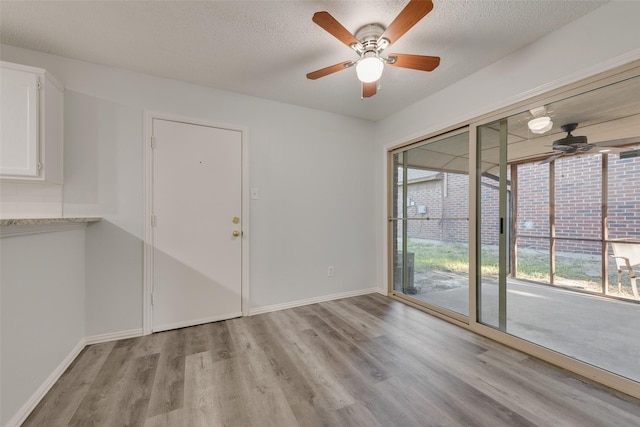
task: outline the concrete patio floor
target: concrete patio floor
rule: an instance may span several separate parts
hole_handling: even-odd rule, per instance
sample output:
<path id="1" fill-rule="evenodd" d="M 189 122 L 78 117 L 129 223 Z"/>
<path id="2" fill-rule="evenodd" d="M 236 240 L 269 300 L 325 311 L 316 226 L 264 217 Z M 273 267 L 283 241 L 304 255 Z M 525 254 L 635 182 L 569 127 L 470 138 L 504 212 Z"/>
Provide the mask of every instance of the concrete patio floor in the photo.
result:
<path id="1" fill-rule="evenodd" d="M 640 383 L 640 303 L 601 297 L 509 278 L 507 286 L 507 333 L 633 380 Z M 465 278 L 464 286 L 446 286 L 417 294 L 412 297 L 468 316 L 468 283 Z M 481 321 L 485 324 L 498 328 L 498 289 L 497 282 L 483 283 L 481 294 Z"/>

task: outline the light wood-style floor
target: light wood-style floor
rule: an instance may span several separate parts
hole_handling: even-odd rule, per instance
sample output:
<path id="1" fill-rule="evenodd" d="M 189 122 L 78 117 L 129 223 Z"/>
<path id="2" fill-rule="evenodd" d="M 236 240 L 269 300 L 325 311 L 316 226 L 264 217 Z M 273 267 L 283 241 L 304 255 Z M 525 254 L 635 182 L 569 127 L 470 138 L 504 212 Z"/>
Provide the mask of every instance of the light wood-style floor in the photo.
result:
<path id="1" fill-rule="evenodd" d="M 640 426 L 640 401 L 612 391 L 390 299 L 373 294 L 160 333 L 144 337 L 88 346 L 30 415 L 24 426 L 332 426 L 581 426 Z"/>

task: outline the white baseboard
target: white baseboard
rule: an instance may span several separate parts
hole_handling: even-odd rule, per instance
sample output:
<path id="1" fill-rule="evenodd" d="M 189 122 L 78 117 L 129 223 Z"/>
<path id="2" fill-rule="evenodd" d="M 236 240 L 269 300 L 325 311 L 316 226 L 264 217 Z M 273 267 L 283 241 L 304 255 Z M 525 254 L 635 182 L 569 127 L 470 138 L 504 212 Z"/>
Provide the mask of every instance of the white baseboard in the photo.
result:
<path id="1" fill-rule="evenodd" d="M 286 303 L 279 304 L 249 309 L 249 316 L 270 312 L 307 305 L 328 301 L 345 298 L 374 293 L 381 293 L 380 288 L 369 288 L 355 291 L 351 291 L 335 294 L 294 301 Z"/>
<path id="2" fill-rule="evenodd" d="M 4 427 L 17 427 L 21 425 L 40 402 L 46 394 L 85 347 L 88 345 L 142 336 L 142 328 L 91 336 L 90 337 L 82 338 L 59 365 L 40 386 L 28 400 L 12 418 L 8 422 Z"/>
<path id="3" fill-rule="evenodd" d="M 138 328 L 136 329 L 129 329 L 128 331 L 112 332 L 107 334 L 93 335 L 84 339 L 87 345 L 98 344 L 111 341 L 124 340 L 128 338 L 142 337 L 142 328 Z"/>
<path id="4" fill-rule="evenodd" d="M 4 427 L 17 427 L 21 425 L 46 394 L 75 359 L 86 346 L 86 339 L 82 338 L 53 372 L 49 376 L 13 417 L 8 422 Z"/>

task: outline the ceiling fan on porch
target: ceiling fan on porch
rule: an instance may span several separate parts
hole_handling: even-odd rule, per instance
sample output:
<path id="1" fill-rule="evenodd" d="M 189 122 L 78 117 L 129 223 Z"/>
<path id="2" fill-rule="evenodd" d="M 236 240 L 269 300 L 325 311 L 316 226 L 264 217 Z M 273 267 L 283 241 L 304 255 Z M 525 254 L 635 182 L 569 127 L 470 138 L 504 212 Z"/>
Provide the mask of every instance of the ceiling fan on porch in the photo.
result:
<path id="1" fill-rule="evenodd" d="M 619 147 L 640 142 L 640 138 L 625 138 L 590 144 L 586 136 L 575 136 L 571 134 L 578 127 L 578 123 L 570 123 L 561 126 L 562 130 L 568 134 L 565 137 L 554 141 L 551 148 L 559 153 L 555 154 L 539 163 L 544 164 L 549 163 L 561 157 L 577 154 L 583 152 L 587 152 L 596 149 L 602 153 L 616 152 L 625 151 Z"/>
<path id="2" fill-rule="evenodd" d="M 386 29 L 381 24 L 368 24 L 359 29 L 354 36 L 332 16 L 325 11 L 315 13 L 312 20 L 322 28 L 358 54 L 359 58 L 351 61 L 346 61 L 317 70 L 307 74 L 308 79 L 314 80 L 355 66 L 358 78 L 362 83 L 362 98 L 371 97 L 377 93 L 378 82 L 386 65 L 423 71 L 431 71 L 439 65 L 440 57 L 392 53 L 386 56 L 382 56 L 382 52 L 394 43 L 434 8 L 431 0 L 411 0 Z"/>

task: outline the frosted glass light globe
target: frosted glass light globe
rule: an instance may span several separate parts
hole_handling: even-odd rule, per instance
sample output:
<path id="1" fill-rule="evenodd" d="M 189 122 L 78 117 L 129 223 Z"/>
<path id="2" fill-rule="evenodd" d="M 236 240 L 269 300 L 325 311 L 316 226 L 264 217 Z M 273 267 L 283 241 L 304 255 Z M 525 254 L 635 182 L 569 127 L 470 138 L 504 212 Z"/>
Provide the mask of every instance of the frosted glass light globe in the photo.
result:
<path id="1" fill-rule="evenodd" d="M 528 124 L 529 129 L 534 133 L 538 134 L 542 134 L 548 131 L 553 127 L 553 123 L 549 117 L 545 116 L 536 118 L 529 121 Z"/>
<path id="2" fill-rule="evenodd" d="M 356 66 L 356 70 L 357 76 L 360 81 L 364 83 L 369 83 L 374 82 L 380 79 L 384 66 L 384 64 L 380 58 L 376 56 L 370 56 L 364 58 L 360 60 Z"/>

